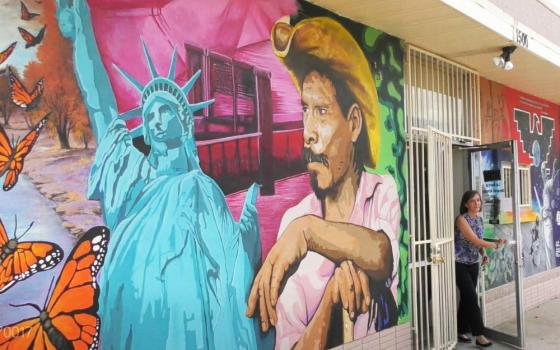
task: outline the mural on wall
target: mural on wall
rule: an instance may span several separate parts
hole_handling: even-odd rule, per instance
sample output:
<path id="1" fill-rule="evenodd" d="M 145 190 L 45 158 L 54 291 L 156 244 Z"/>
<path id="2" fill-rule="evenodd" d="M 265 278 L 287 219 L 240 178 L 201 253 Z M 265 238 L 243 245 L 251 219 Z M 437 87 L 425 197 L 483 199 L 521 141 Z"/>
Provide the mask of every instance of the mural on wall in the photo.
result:
<path id="1" fill-rule="evenodd" d="M 505 86 L 480 77 L 480 88 L 481 100 L 480 105 L 481 119 L 481 123 L 484 127 L 481 128 L 481 135 L 483 144 L 499 142 L 511 136 L 509 113 L 504 92 Z"/>
<path id="2" fill-rule="evenodd" d="M 488 129 L 490 125 L 501 124 L 507 119 L 507 126 L 501 128 L 501 135 L 486 136 L 485 142 L 495 142 L 512 139 L 517 139 L 520 169 L 521 231 L 523 241 L 522 251 L 524 262 L 524 273 L 525 277 L 556 267 L 560 250 L 560 223 L 557 219 L 560 196 L 559 171 L 558 158 L 560 154 L 560 138 L 557 121 L 560 116 L 560 106 L 554 104 L 487 80 L 481 78 L 481 86 L 486 86 L 481 96 L 481 105 L 493 110 L 493 114 L 487 118 L 483 118 L 483 129 Z M 511 202 L 503 201 L 504 194 L 500 193 L 499 225 L 495 225 L 489 220 L 486 229 L 487 236 L 506 237 L 512 236 L 511 219 Z M 492 268 L 491 262 L 487 276 L 487 285 L 496 286 L 511 281 L 514 275 L 504 269 Z M 488 152 L 485 164 L 486 170 L 503 170 L 502 162 L 493 162 Z M 496 185 L 503 192 L 503 178 L 493 184 L 489 181 L 488 186 Z M 504 255 L 502 259 L 511 260 L 514 256 L 506 251 L 498 254 Z"/>
<path id="3" fill-rule="evenodd" d="M 511 211 L 511 202 L 512 204 L 511 192 L 506 189 L 507 185 L 503 174 L 503 167 L 510 164 L 512 160 L 512 151 L 496 149 L 481 151 L 482 189 L 483 212 L 484 226 L 484 236 L 487 238 L 501 238 L 510 241 L 513 239 L 513 233 L 511 229 L 511 215 L 507 216 Z M 485 268 L 485 285 L 486 289 L 492 288 L 512 281 L 514 276 L 513 264 L 514 256 L 513 246 L 506 245 L 502 248 L 497 250 L 486 250 L 490 259 L 488 264 Z"/>
<path id="4" fill-rule="evenodd" d="M 26 307 L 34 309 L 35 316 L 12 324 L 3 326 L 0 338 L 0 346 L 4 349 L 98 349 L 99 341 L 98 327 L 99 325 L 98 306 L 99 290 L 96 277 L 105 259 L 109 237 L 109 231 L 104 227 L 96 227 L 91 229 L 80 238 L 70 253 L 53 287 L 52 280 L 49 286 L 48 298 L 44 303 L 42 308 L 35 303 L 9 304 L 13 308 Z M 23 247 L 18 247 L 17 253 L 25 256 L 18 259 L 28 261 L 28 254 L 22 252 Z M 39 266 L 49 263 L 48 257 L 37 262 Z M 13 269 L 17 270 L 17 263 Z"/>
<path id="5" fill-rule="evenodd" d="M 555 186 L 559 186 L 557 180 L 559 170 L 557 164 L 558 159 L 551 155 L 551 149 L 555 127 L 555 120 L 547 115 L 533 113 L 526 107 L 514 108 L 514 119 L 520 138 L 522 154 L 527 155 L 532 159 L 531 166 L 532 207 L 540 214 L 540 219 L 535 220 L 535 226 L 539 229 L 540 235 L 545 244 L 541 247 L 536 244 L 532 250 L 533 256 L 535 251 L 543 250 L 544 255 L 544 262 L 547 270 L 556 266 L 555 249 L 553 226 L 557 226 L 552 215 L 556 212 L 554 197 Z M 532 101 L 525 98 L 525 105 L 533 106 L 539 106 L 538 102 L 528 103 Z"/>
<path id="6" fill-rule="evenodd" d="M 9 28 L 0 37 L 0 170 L 4 184 L 4 201 L 13 205 L 0 207 L 3 237 L 0 273 L 0 348 L 19 345 L 55 348 L 272 348 L 328 348 L 409 321 L 407 258 L 408 232 L 403 86 L 403 49 L 401 40 L 335 15 L 306 2 L 221 0 L 211 3 L 166 0 L 118 1 L 92 0 L 86 1 L 44 0 L 40 3 L 4 1 L 2 15 Z M 27 230 L 17 229 L 18 221 L 30 226 Z"/>

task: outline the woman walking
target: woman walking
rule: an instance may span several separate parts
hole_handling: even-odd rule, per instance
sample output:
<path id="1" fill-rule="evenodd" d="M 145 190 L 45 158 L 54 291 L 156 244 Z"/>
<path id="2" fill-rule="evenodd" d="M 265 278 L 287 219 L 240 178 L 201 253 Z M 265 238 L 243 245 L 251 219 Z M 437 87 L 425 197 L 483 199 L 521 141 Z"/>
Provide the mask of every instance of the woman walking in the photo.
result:
<path id="1" fill-rule="evenodd" d="M 469 330 L 476 339 L 476 345 L 482 347 L 488 347 L 493 344 L 483 335 L 484 327 L 476 291 L 479 269 L 479 254 L 483 256 L 482 265 L 489 261 L 483 249 L 488 248 L 498 249 L 506 240 L 500 240 L 496 242 L 483 241 L 483 220 L 478 214 L 481 208 L 481 198 L 479 192 L 470 190 L 463 194 L 460 206 L 460 214 L 455 221 L 455 244 L 456 266 L 456 282 L 460 292 L 460 300 L 458 312 L 458 341 L 463 342 L 470 342 L 471 338 L 466 334 Z"/>

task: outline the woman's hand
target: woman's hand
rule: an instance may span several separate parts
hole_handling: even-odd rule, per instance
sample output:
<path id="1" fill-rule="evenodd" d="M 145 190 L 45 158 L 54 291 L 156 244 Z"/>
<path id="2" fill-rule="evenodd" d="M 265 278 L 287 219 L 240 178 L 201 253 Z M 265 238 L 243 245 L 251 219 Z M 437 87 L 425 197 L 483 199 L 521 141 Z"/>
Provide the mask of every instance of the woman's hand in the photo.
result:
<path id="1" fill-rule="evenodd" d="M 503 239 L 498 239 L 500 240 L 496 241 L 496 248 L 494 249 L 498 249 L 503 246 L 507 244 L 507 240 Z"/>

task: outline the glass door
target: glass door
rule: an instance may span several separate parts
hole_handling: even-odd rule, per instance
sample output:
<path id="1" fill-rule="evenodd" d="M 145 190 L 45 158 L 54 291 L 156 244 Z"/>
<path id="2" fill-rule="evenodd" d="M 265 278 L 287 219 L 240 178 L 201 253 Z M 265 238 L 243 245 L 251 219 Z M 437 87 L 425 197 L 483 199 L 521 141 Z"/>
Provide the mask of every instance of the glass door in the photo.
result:
<path id="1" fill-rule="evenodd" d="M 523 286 L 523 268 L 520 220 L 521 222 L 520 204 L 521 196 L 527 189 L 520 188 L 518 158 L 516 141 L 507 141 L 498 143 L 465 148 L 469 155 L 470 177 L 470 185 L 481 193 L 482 198 L 484 225 L 484 239 L 491 241 L 506 239 L 508 244 L 496 250 L 488 249 L 489 263 L 481 269 L 479 284 L 479 292 L 486 329 L 485 334 L 496 341 L 505 342 L 524 349 Z"/>

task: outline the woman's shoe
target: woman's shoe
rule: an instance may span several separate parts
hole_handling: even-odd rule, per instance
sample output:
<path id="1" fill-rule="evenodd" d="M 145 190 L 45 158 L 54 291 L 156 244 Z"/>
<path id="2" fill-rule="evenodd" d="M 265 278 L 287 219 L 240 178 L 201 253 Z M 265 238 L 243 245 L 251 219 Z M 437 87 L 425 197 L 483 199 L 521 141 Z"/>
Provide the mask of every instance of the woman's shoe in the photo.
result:
<path id="1" fill-rule="evenodd" d="M 487 348 L 485 347 L 489 347 L 493 345 L 493 342 L 489 341 L 485 342 L 487 343 L 482 343 L 477 340 L 475 341 L 477 342 L 475 342 L 477 346 Z"/>
<path id="2" fill-rule="evenodd" d="M 458 334 L 458 341 L 464 343 L 469 343 L 473 340 L 470 337 L 465 334 Z"/>

